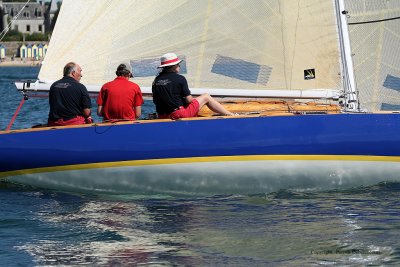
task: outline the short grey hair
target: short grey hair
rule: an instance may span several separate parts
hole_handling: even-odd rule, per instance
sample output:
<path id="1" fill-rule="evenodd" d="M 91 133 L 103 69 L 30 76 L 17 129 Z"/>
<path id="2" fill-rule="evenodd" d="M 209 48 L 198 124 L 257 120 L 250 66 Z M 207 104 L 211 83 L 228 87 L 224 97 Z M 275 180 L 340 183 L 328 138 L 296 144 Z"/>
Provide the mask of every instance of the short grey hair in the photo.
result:
<path id="1" fill-rule="evenodd" d="M 74 62 L 70 62 L 66 64 L 63 71 L 63 76 L 67 76 L 72 73 L 72 72 L 77 70 L 76 68 L 77 64 Z"/>

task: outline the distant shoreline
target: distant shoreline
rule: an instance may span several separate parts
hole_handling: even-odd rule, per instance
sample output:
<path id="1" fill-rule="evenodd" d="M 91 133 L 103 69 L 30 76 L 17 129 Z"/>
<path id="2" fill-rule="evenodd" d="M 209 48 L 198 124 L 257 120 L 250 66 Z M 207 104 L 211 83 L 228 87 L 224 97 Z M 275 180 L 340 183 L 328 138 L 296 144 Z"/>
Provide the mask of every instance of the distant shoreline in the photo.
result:
<path id="1" fill-rule="evenodd" d="M 11 61 L 12 60 L 0 61 L 0 67 L 40 67 L 42 62 L 41 61 L 23 60 L 18 59 Z"/>

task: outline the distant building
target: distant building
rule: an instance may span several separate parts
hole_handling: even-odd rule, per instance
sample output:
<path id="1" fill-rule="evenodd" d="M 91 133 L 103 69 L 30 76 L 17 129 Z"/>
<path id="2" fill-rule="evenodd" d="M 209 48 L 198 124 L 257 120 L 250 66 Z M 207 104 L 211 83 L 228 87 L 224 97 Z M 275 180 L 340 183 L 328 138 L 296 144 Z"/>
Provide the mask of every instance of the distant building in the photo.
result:
<path id="1" fill-rule="evenodd" d="M 47 51 L 47 44 L 43 44 L 39 43 L 40 44 L 32 43 L 22 43 L 18 48 L 16 52 L 15 56 L 22 59 L 37 60 L 42 60 L 44 57 Z"/>
<path id="2" fill-rule="evenodd" d="M 43 58 L 46 52 L 44 49 L 44 45 L 42 44 L 38 44 L 38 56 L 39 58 Z"/>
<path id="3" fill-rule="evenodd" d="M 6 47 L 1 44 L 0 45 L 0 58 L 1 60 L 6 58 Z"/>
<path id="4" fill-rule="evenodd" d="M 21 58 L 27 58 L 28 54 L 27 56 L 27 46 L 24 44 L 20 46 L 18 56 Z"/>
<path id="5" fill-rule="evenodd" d="M 56 12 L 58 8 L 55 0 L 51 0 L 50 4 L 45 4 L 45 1 L 33 2 L 29 3 L 24 7 L 25 3 L 19 2 L 4 2 L 0 0 L 0 30 L 2 31 L 5 29 L 16 30 L 20 32 L 29 34 L 36 33 L 44 33 L 49 30 L 53 19 Z"/>

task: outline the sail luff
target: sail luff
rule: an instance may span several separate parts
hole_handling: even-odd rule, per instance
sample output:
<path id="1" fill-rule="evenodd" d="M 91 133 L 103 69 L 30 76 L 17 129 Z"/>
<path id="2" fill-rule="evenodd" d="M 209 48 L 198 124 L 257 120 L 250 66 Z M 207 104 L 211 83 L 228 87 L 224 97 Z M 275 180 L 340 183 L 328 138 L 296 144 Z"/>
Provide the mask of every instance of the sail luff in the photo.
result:
<path id="1" fill-rule="evenodd" d="M 340 44 L 342 60 L 343 68 L 342 66 L 343 85 L 345 96 L 345 109 L 349 111 L 359 111 L 360 108 L 354 73 L 353 61 L 352 57 L 351 48 L 348 29 L 346 15 L 347 13 L 345 7 L 344 0 L 336 0 L 336 11 L 338 19 L 338 27 Z"/>

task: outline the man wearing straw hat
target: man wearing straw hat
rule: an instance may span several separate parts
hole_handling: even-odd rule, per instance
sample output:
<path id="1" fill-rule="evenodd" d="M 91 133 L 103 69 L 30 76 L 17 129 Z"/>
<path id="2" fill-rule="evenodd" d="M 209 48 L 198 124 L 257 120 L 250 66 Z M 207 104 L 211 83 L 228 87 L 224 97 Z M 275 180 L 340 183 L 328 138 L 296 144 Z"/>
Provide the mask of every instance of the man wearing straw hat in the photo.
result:
<path id="1" fill-rule="evenodd" d="M 159 68 L 163 69 L 155 79 L 152 86 L 153 101 L 156 106 L 156 110 L 159 118 L 169 118 L 174 120 L 182 118 L 192 117 L 196 117 L 203 106 L 207 105 L 209 109 L 219 114 L 226 116 L 230 116 L 235 115 L 228 111 L 217 101 L 208 94 L 203 94 L 195 98 L 191 95 L 186 78 L 183 76 L 178 74 L 180 70 L 180 64 L 182 60 L 178 58 L 176 54 L 172 53 L 166 53 L 161 58 L 161 63 Z"/>

